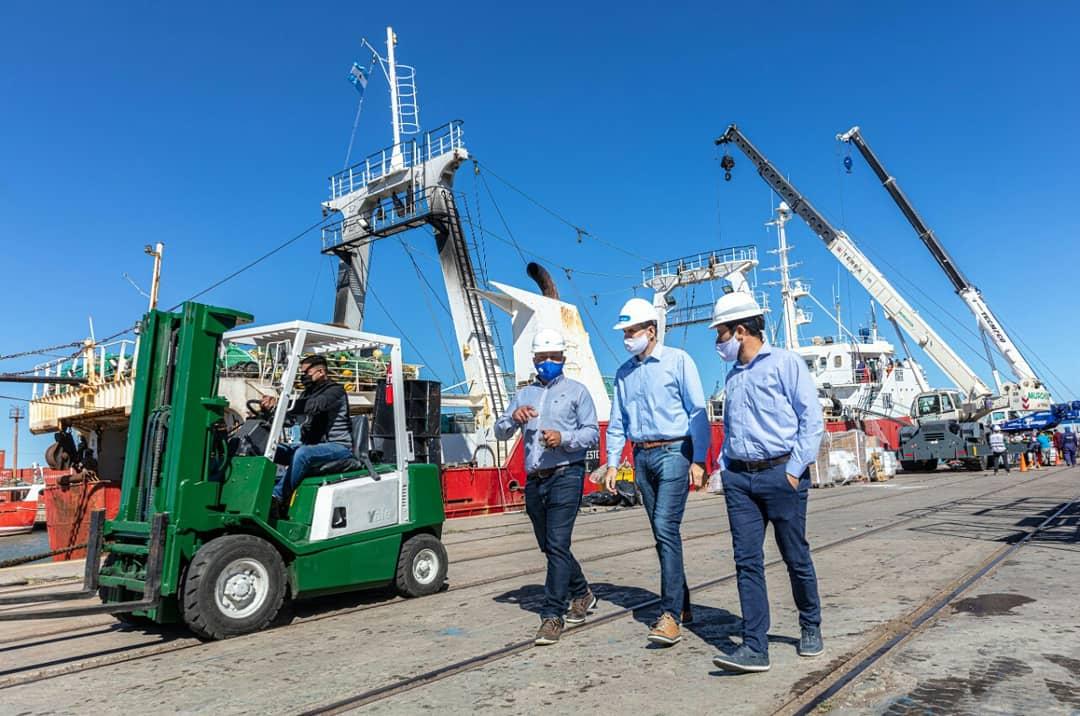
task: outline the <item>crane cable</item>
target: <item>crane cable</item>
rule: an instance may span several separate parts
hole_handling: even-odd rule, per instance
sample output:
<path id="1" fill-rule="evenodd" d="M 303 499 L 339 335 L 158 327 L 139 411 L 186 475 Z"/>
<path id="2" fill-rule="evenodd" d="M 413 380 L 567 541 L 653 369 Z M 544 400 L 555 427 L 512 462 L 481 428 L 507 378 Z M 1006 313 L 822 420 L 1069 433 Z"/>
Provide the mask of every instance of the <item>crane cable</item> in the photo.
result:
<path id="1" fill-rule="evenodd" d="M 660 262 L 638 254 L 593 234 L 580 225 L 571 221 L 547 206 L 494 171 L 486 163 L 480 164 L 479 160 L 475 160 L 478 166 L 482 166 L 485 170 L 509 188 L 523 197 L 527 200 L 559 221 L 574 229 L 577 234 L 579 243 L 585 238 L 589 238 L 611 249 L 644 262 L 651 265 Z"/>

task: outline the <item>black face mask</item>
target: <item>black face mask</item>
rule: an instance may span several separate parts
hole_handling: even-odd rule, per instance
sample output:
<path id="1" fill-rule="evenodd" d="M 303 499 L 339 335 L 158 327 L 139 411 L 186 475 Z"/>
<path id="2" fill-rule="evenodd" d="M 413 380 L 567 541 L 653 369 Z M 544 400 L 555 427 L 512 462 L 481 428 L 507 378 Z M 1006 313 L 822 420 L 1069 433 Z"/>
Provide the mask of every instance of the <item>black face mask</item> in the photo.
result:
<path id="1" fill-rule="evenodd" d="M 314 382 L 311 376 L 305 372 L 300 375 L 300 380 L 301 384 L 305 389 L 310 387 Z"/>

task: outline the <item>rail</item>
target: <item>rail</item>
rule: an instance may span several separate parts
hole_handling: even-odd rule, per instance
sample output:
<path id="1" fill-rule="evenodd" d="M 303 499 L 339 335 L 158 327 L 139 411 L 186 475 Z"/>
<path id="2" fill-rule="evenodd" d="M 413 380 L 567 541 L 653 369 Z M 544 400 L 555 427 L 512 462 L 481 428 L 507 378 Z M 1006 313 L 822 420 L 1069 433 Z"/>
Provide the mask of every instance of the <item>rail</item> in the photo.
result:
<path id="1" fill-rule="evenodd" d="M 384 148 L 329 178 L 331 201 L 367 187 L 373 182 L 398 170 L 420 165 L 436 157 L 464 147 L 463 136 L 463 121 L 454 120 L 436 129 L 424 133 L 417 138 Z"/>
<path id="2" fill-rule="evenodd" d="M 655 279 L 679 275 L 686 272 L 706 270 L 725 264 L 748 261 L 757 261 L 757 248 L 751 244 L 702 253 L 657 263 L 642 269 L 642 283 L 647 284 Z"/>
<path id="3" fill-rule="evenodd" d="M 131 378 L 134 370 L 135 341 L 128 339 L 95 345 L 77 356 L 59 359 L 37 365 L 33 370 L 33 375 L 40 378 L 61 377 L 86 378 L 89 384 L 118 383 Z M 33 383 L 31 400 L 83 390 L 83 386 L 45 383 Z"/>
<path id="4" fill-rule="evenodd" d="M 344 244 L 355 245 L 357 241 L 373 237 L 387 236 L 423 223 L 431 212 L 430 195 L 432 190 L 419 188 L 411 193 L 395 194 L 379 200 L 370 210 L 366 209 L 362 215 L 356 215 L 338 221 L 322 229 L 323 252 L 328 251 Z"/>

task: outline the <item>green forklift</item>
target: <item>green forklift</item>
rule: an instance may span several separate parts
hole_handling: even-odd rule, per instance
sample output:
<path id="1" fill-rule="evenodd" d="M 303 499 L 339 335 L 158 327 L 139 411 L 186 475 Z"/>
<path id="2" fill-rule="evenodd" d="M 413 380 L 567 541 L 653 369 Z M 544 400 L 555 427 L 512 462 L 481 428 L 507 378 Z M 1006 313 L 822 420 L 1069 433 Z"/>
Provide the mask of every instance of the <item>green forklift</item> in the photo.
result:
<path id="1" fill-rule="evenodd" d="M 0 604 L 76 600 L 98 595 L 102 603 L 0 612 L 0 621 L 109 613 L 127 623 L 158 624 L 183 623 L 200 638 L 220 639 L 257 631 L 270 625 L 288 600 L 364 589 L 393 587 L 406 598 L 430 595 L 446 586 L 447 554 L 441 540 L 444 515 L 440 477 L 436 464 L 415 461 L 407 423 L 400 339 L 304 321 L 237 328 L 253 319 L 243 312 L 188 302 L 177 312 L 150 311 L 142 322 L 119 508 L 117 519 L 105 520 L 102 511 L 92 513 L 83 590 L 0 599 Z M 288 506 L 271 514 L 271 495 L 279 467 L 273 460 L 279 442 L 288 440 L 287 409 L 295 396 L 298 367 L 303 356 L 329 352 L 389 356 L 386 381 L 375 392 L 374 408 L 384 427 L 380 437 L 371 435 L 371 415 L 353 416 L 353 457 L 321 466 L 299 484 Z M 231 345 L 278 358 L 263 376 L 281 395 L 273 412 L 262 410 L 249 378 L 233 382 L 228 391 L 233 402 L 245 401 L 248 415 L 240 415 L 220 393 L 219 371 Z"/>

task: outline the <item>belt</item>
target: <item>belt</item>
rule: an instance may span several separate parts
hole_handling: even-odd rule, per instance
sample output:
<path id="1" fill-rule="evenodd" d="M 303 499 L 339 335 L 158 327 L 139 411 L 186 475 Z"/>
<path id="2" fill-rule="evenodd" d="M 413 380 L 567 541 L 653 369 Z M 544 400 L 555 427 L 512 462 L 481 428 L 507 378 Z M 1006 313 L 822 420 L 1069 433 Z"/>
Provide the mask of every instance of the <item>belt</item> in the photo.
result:
<path id="1" fill-rule="evenodd" d="M 790 452 L 773 458 L 763 460 L 754 460 L 746 461 L 732 458 L 732 459 L 725 458 L 725 464 L 728 470 L 736 472 L 759 472 L 783 463 L 786 463 L 790 456 Z"/>
<path id="2" fill-rule="evenodd" d="M 678 438 L 639 442 L 635 443 L 635 448 L 651 449 L 668 445 L 679 443 L 689 439 L 689 436 L 684 436 Z"/>
<path id="3" fill-rule="evenodd" d="M 585 467 L 585 462 L 575 462 L 564 465 L 557 466 L 552 468 L 537 470 L 527 475 L 527 479 L 538 479 L 542 480 L 550 477 L 569 468 L 578 466 Z"/>

